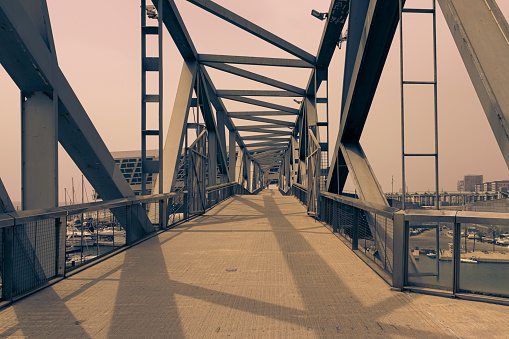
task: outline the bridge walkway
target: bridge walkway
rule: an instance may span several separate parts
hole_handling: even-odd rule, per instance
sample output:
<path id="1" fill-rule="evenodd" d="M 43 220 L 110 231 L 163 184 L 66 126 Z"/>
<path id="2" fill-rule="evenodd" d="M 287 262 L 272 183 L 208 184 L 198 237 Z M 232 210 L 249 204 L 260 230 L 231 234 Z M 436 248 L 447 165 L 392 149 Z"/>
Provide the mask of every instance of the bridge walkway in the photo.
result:
<path id="1" fill-rule="evenodd" d="M 404 338 L 449 337 L 508 337 L 509 307 L 392 291 L 388 285 L 322 224 L 307 216 L 305 208 L 293 197 L 285 197 L 273 190 L 266 190 L 255 196 L 236 196 L 225 201 L 198 218 L 162 233 L 24 299 L 0 312 L 0 337 L 17 336 L 42 337 L 170 337 L 174 338 L 271 337 L 303 338 L 324 337 L 399 337 Z"/>

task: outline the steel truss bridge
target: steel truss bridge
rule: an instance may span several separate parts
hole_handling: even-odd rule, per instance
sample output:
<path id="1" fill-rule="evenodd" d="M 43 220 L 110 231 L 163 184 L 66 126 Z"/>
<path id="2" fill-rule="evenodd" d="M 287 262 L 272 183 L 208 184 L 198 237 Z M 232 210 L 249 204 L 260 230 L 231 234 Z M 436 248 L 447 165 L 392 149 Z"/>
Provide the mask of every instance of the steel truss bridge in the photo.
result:
<path id="1" fill-rule="evenodd" d="M 295 195 L 306 205 L 308 214 L 333 225 L 334 232 L 342 229 L 344 209 L 351 209 L 350 223 L 357 226 L 344 232 L 357 249 L 360 231 L 377 239 L 373 245 L 378 259 L 384 258 L 383 268 L 391 275 L 391 284 L 401 288 L 408 284 L 408 227 L 411 220 L 454 222 L 455 242 L 460 240 L 461 222 L 509 225 L 509 218 L 500 214 L 449 214 L 436 211 L 413 213 L 391 209 L 359 142 L 387 56 L 401 18 L 408 13 L 436 15 L 435 5 L 425 9 L 404 7 L 404 1 L 370 0 L 332 0 L 328 12 L 319 15 L 326 20 L 318 51 L 313 55 L 216 3 L 208 0 L 187 0 L 200 8 L 288 53 L 291 58 L 199 54 L 173 0 L 141 1 L 142 62 L 141 125 L 142 187 L 146 194 L 146 175 L 158 174 L 151 196 L 135 197 L 75 92 L 58 65 L 46 0 L 0 1 L 0 62 L 21 92 L 22 136 L 22 212 L 14 212 L 7 191 L 0 184 L 2 241 L 3 300 L 7 300 L 64 273 L 62 235 L 65 231 L 62 220 L 72 215 L 108 210 L 127 233 L 125 243 L 131 244 L 158 229 L 166 229 L 177 214 L 184 219 L 204 213 L 210 207 L 234 194 L 255 194 L 271 183 L 277 182 L 282 193 Z M 509 165 L 509 63 L 508 24 L 494 0 L 437 0 L 445 18 L 505 160 Z M 63 147 L 102 199 L 103 203 L 58 208 L 58 142 Z M 347 40 L 341 112 L 329 112 L 341 118 L 335 143 L 328 143 L 328 115 L 324 117 L 318 112 L 328 105 L 328 67 L 339 43 Z M 163 76 L 162 35 L 167 30 L 184 60 L 169 126 L 162 126 Z M 244 69 L 245 65 L 279 68 L 303 68 L 312 71 L 306 84 L 290 84 Z M 247 88 L 217 89 L 207 67 L 273 87 L 269 90 Z M 42 235 L 52 238 L 55 250 L 41 252 L 35 249 L 36 239 Z M 147 160 L 147 143 L 150 138 L 158 138 L 159 161 Z M 358 200 L 342 195 L 348 174 L 357 187 Z M 158 57 L 148 57 L 146 43 L 149 36 L 158 36 Z M 147 92 L 147 76 L 151 72 L 159 75 L 159 93 Z M 228 111 L 226 100 L 249 104 L 255 109 L 247 111 Z M 35 236 L 28 228 L 42 221 L 47 222 L 43 232 Z M 148 103 L 157 104 L 159 114 L 155 119 L 146 112 Z M 402 160 L 409 156 L 431 156 L 438 162 L 438 143 L 433 154 L 402 154 Z M 298 109 L 276 102 L 293 98 L 301 105 Z M 455 263 L 460 264 L 460 246 L 456 246 Z M 401 77 L 401 89 L 413 84 Z M 435 81 L 417 83 L 434 86 L 436 99 L 436 71 Z M 49 269 L 42 262 L 52 257 L 53 263 Z M 14 266 L 24 261 L 31 269 Z M 235 124 L 233 119 L 251 123 Z M 163 131 L 167 128 L 167 138 L 163 141 Z M 453 291 L 460 289 L 455 279 Z"/>

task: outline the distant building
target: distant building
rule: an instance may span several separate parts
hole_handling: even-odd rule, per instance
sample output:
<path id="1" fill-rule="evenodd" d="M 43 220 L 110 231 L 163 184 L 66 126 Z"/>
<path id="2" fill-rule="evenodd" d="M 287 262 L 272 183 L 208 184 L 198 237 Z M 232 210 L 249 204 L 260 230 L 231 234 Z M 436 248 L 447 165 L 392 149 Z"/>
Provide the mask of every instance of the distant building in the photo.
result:
<path id="1" fill-rule="evenodd" d="M 486 182 L 481 184 L 477 184 L 475 190 L 477 192 L 502 192 L 506 193 L 509 189 L 509 180 L 500 180 L 502 181 L 498 181 Z"/>
<path id="2" fill-rule="evenodd" d="M 458 181 L 458 183 L 457 187 L 458 191 L 462 191 L 475 192 L 476 190 L 476 185 L 480 185 L 483 184 L 483 175 L 465 175 L 463 180 Z"/>
<path id="3" fill-rule="evenodd" d="M 112 155 L 117 165 L 118 165 L 126 180 L 130 185 L 135 195 L 141 195 L 141 151 L 128 151 L 112 152 Z M 148 194 L 151 194 L 153 182 L 157 174 L 148 174 L 146 184 Z M 147 150 L 147 160 L 158 160 L 159 150 Z"/>

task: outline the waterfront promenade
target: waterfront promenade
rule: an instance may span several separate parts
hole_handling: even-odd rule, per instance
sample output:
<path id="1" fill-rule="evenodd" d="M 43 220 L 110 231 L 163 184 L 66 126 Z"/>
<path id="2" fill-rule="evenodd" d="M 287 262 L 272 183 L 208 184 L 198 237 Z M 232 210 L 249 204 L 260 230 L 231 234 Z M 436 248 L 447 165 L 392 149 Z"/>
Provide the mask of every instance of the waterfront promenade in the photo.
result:
<path id="1" fill-rule="evenodd" d="M 473 338 L 509 338 L 509 307 L 497 305 L 394 291 L 322 224 L 307 216 L 305 208 L 293 197 L 285 197 L 272 190 L 266 190 L 255 196 L 236 196 L 223 202 L 202 216 L 149 239 L 111 258 L 73 275 L 0 311 L 0 337 L 49 337 L 138 338 L 142 337 L 191 338 L 244 338 L 383 337 L 403 338 L 450 337 Z"/>

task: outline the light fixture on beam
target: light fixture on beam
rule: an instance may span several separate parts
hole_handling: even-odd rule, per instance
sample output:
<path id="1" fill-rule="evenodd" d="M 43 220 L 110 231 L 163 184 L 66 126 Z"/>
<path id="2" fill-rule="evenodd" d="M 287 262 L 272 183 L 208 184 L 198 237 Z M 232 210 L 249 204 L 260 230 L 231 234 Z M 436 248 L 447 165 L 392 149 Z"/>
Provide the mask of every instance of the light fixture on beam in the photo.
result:
<path id="1" fill-rule="evenodd" d="M 153 19 L 158 19 L 158 15 L 157 13 L 154 5 L 146 5 L 146 9 L 148 18 Z"/>
<path id="2" fill-rule="evenodd" d="M 317 11 L 313 9 L 311 12 L 311 15 L 317 18 L 322 21 L 327 18 L 328 14 L 329 13 L 322 13 Z"/>
<path id="3" fill-rule="evenodd" d="M 341 33 L 340 38 L 337 44 L 338 48 L 341 49 L 341 46 L 344 41 L 347 41 L 348 35 L 348 30 L 347 30 L 343 33 Z"/>

